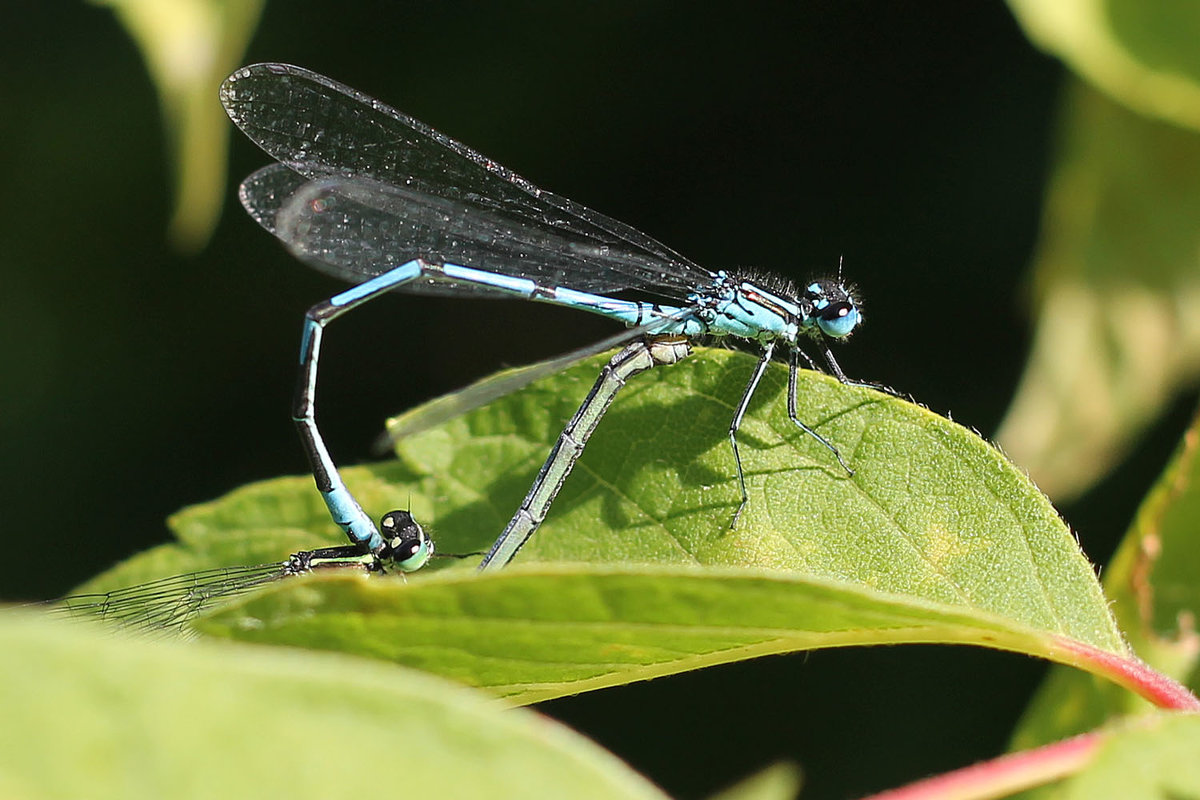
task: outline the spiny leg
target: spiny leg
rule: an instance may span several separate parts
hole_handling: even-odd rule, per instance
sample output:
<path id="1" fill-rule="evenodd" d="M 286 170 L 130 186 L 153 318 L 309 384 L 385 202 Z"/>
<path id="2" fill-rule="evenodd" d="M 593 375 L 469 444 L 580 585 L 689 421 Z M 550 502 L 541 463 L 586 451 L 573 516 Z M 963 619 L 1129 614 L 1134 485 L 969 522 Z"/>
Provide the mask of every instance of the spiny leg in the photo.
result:
<path id="1" fill-rule="evenodd" d="M 853 477 L 854 471 L 843 458 L 838 448 L 798 418 L 797 407 L 799 358 L 803 357 L 815 369 L 815 365 L 809 356 L 797 347 L 793 347 L 790 351 L 789 358 L 789 380 L 787 406 L 789 419 L 803 431 L 825 447 L 831 452 L 849 476 Z M 833 361 L 833 367 L 842 382 L 846 384 L 845 377 Z"/>
<path id="2" fill-rule="evenodd" d="M 828 345 L 822 347 L 824 357 L 829 366 L 832 373 L 841 383 L 851 386 L 874 389 L 890 395 L 900 397 L 900 393 L 888 386 L 875 382 L 854 380 L 847 377 L 841 369 Z M 813 360 L 804 354 L 809 363 L 813 364 Z"/>
<path id="3" fill-rule="evenodd" d="M 541 524 L 555 498 L 615 396 L 631 377 L 658 366 L 674 364 L 691 354 L 690 340 L 677 336 L 643 338 L 629 344 L 614 356 L 602 370 L 599 377 L 573 417 L 564 428 L 523 502 L 479 566 L 481 572 L 505 567 Z"/>
<path id="4" fill-rule="evenodd" d="M 735 528 L 740 516 L 748 502 L 748 497 L 743 468 L 736 436 L 753 395 L 771 359 L 776 344 L 773 340 L 764 346 L 763 353 L 744 391 L 729 427 L 729 437 L 734 457 L 739 487 L 741 495 L 741 501 L 730 523 L 730 529 Z"/>

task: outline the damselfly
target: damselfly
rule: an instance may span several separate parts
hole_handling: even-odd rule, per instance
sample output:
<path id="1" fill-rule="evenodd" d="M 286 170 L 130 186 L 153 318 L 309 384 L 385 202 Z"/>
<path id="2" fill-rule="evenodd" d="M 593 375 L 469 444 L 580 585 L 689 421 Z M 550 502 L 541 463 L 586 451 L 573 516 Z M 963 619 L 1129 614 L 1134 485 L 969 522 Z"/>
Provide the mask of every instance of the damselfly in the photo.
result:
<path id="1" fill-rule="evenodd" d="M 375 526 L 342 482 L 316 425 L 314 399 L 321 338 L 326 323 L 387 291 L 520 298 L 594 312 L 634 328 L 555 364 L 640 338 L 646 343 L 636 370 L 625 350 L 609 365 L 625 360 L 624 376 L 687 356 L 686 342 L 702 337 L 736 337 L 757 343 L 762 351 L 728 428 L 740 494 L 734 525 L 749 499 L 736 435 L 754 392 L 779 344 L 787 351 L 789 367 L 788 411 L 791 421 L 827 449 L 849 476 L 854 474 L 836 447 L 796 416 L 797 371 L 803 363 L 817 370 L 817 363 L 800 348 L 803 341 L 816 347 L 837 379 L 849 384 L 828 345 L 850 335 L 863 320 L 858 298 L 840 278 L 813 280 L 799 289 L 781 279 L 705 269 L 636 229 L 536 186 L 506 168 L 420 122 L 368 96 L 308 70 L 284 64 L 260 64 L 238 70 L 221 86 L 221 100 L 232 121 L 278 163 L 257 171 L 241 185 L 240 199 L 251 216 L 305 261 L 330 274 L 359 284 L 309 309 L 304 328 L 294 415 L 318 485 L 335 522 L 368 553 L 383 544 Z M 519 510 L 480 567 L 503 566 L 534 531 L 582 447 L 567 430 Z M 577 415 L 594 426 L 619 386 L 602 378 Z M 670 304 L 614 297 L 625 289 L 666 299 Z M 664 335 L 685 342 L 653 349 Z"/>
<path id="2" fill-rule="evenodd" d="M 434 544 L 408 511 L 392 511 L 382 517 L 381 526 L 386 542 L 379 555 L 365 552 L 357 545 L 345 545 L 298 552 L 281 562 L 210 569 L 168 577 L 103 593 L 80 594 L 63 598 L 50 604 L 56 611 L 76 617 L 96 617 L 124 628 L 143 630 L 177 630 L 202 613 L 260 586 L 302 574 L 338 570 L 347 570 L 369 574 L 391 572 L 407 573 L 422 568 L 434 554 Z"/>

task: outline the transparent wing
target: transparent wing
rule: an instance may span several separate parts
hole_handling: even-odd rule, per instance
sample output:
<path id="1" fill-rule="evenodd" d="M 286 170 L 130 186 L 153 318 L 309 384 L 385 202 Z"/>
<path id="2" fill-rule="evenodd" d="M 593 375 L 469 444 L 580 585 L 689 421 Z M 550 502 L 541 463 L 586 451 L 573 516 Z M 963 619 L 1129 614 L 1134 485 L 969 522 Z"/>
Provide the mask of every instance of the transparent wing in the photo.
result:
<path id="1" fill-rule="evenodd" d="M 308 70 L 283 64 L 260 64 L 237 70 L 221 87 L 221 100 L 232 121 L 273 158 L 308 179 L 335 177 L 363 179 L 403 191 L 427 204 L 438 198 L 452 208 L 486 212 L 526 230 L 541 230 L 600 249 L 607 247 L 624 257 L 545 264 L 531 259 L 506 264 L 521 269 L 516 274 L 547 285 L 567 285 L 583 291 L 610 292 L 633 287 L 678 298 L 710 282 L 710 273 L 652 238 L 623 223 L 541 189 L 506 168 L 420 122 L 364 94 Z M 260 188 L 243 186 L 243 201 L 265 213 L 272 213 Z M 378 274 L 365 266 L 350 273 L 340 266 L 330 270 L 342 278 Z M 417 248 L 426 243 L 419 237 L 400 241 Z M 411 220 L 416 212 L 406 211 L 402 219 Z M 426 253 L 407 252 L 404 260 Z"/>
<path id="2" fill-rule="evenodd" d="M 74 595 L 54 602 L 54 610 L 58 613 L 76 617 L 97 617 L 125 628 L 144 630 L 176 630 L 204 611 L 226 600 L 287 575 L 286 563 L 212 569 L 170 577 L 102 594 Z"/>
<path id="3" fill-rule="evenodd" d="M 396 441 L 433 427 L 518 390 L 544 377 L 557 373 L 586 358 L 626 344 L 642 336 L 652 335 L 660 328 L 678 321 L 692 313 L 691 308 L 662 318 L 646 325 L 621 331 L 594 344 L 542 362 L 512 369 L 476 382 L 456 392 L 439 398 L 389 420 L 386 431 L 373 445 L 377 452 L 387 451 Z"/>
<path id="4" fill-rule="evenodd" d="M 541 227 L 501 209 L 482 207 L 364 178 L 331 177 L 309 180 L 279 163 L 257 171 L 243 182 L 238 196 L 252 218 L 288 245 L 295 255 L 321 271 L 352 282 L 367 280 L 417 256 L 508 275 L 533 275 L 541 283 L 581 288 L 578 278 L 636 266 L 649 271 L 662 266 L 629 245 L 602 243 L 573 231 Z M 434 294 L 473 294 L 509 297 L 485 286 L 444 281 L 417 282 L 399 287 L 401 291 Z"/>

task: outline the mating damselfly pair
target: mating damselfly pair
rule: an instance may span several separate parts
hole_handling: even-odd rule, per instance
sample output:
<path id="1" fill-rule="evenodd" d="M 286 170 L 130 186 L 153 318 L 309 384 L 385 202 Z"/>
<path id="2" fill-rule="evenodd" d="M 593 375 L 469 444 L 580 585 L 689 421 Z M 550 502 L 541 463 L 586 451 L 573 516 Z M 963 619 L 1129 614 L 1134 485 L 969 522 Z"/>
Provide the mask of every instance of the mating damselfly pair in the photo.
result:
<path id="1" fill-rule="evenodd" d="M 247 177 L 238 194 L 248 213 L 306 263 L 356 286 L 310 308 L 304 323 L 293 415 L 324 503 L 352 544 L 339 557 L 363 557 L 355 566 L 371 571 L 404 570 L 410 541 L 382 534 L 343 482 L 316 423 L 315 398 L 320 350 L 326 324 L 386 292 L 523 299 L 588 311 L 623 323 L 628 328 L 589 348 L 546 363 L 460 403 L 470 407 L 592 354 L 621 346 L 555 444 L 527 496 L 479 566 L 482 571 L 505 566 L 539 526 L 588 439 L 624 382 L 642 371 L 685 359 L 695 339 L 732 337 L 756 343 L 762 354 L 735 408 L 727 431 L 741 499 L 730 521 L 735 526 L 749 500 L 737 435 L 752 397 L 778 347 L 786 351 L 789 370 L 787 404 L 790 421 L 824 447 L 846 477 L 854 475 L 842 452 L 797 416 L 797 371 L 803 364 L 820 369 L 800 345 L 814 345 L 833 375 L 850 384 L 830 350 L 830 342 L 848 337 L 863 320 L 857 296 L 838 278 L 813 280 L 799 289 L 780 279 L 727 271 L 709 271 L 634 228 L 538 187 L 508 169 L 422 123 L 366 95 L 313 72 L 286 64 L 260 64 L 238 70 L 221 86 L 220 99 L 233 122 L 277 162 Z M 625 299 L 626 292 L 657 299 Z"/>

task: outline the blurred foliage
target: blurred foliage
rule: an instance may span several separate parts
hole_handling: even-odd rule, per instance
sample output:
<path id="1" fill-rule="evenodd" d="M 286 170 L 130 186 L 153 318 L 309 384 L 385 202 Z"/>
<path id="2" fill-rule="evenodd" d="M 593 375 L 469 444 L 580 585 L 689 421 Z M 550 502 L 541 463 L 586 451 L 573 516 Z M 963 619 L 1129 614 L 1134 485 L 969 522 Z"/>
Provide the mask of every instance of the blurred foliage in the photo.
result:
<path id="1" fill-rule="evenodd" d="M 1200 170 L 1200 134 L 1136 114 L 1078 82 L 1065 94 L 1057 161 L 1047 195 L 1041 240 L 1033 265 L 1038 324 L 1033 349 L 1013 405 L 997 436 L 1004 449 L 1054 498 L 1070 499 L 1107 474 L 1179 392 L 1192 386 L 1200 368 Z"/>
<path id="2" fill-rule="evenodd" d="M 1074 1 L 1053 4 L 1012 0 L 1011 5 L 1035 42 L 1058 55 L 1101 91 L 1075 81 L 1063 95 L 1056 160 L 1047 190 L 1039 247 L 1033 262 L 1037 326 L 1033 351 L 1010 411 L 996 438 L 1052 498 L 1069 501 L 1108 473 L 1180 392 L 1193 386 L 1200 368 L 1200 131 L 1200 63 L 1194 43 L 1200 40 L 1200 13 L 1193 4 Z"/>
<path id="3" fill-rule="evenodd" d="M 245 51 L 257 25 L 264 0 L 92 0 L 97 3 L 111 7 L 140 50 L 160 98 L 174 176 L 175 207 L 168 232 L 174 246 L 191 253 L 205 246 L 220 216 L 226 188 L 227 154 L 231 126 L 214 98 L 213 87 L 243 62 Z"/>
<path id="4" fill-rule="evenodd" d="M 485 798 L 529 796 L 530 786 L 553 797 L 662 799 L 664 795 L 627 766 L 578 734 L 524 711 L 505 710 L 481 695 L 427 675 L 350 659 L 330 659 L 296 651 L 145 642 L 11 613 L 0 616 L 0 703 L 6 710 L 6 723 L 0 730 L 0 794 L 9 798 L 259 798 L 284 792 L 288 798 L 434 797 Z"/>
<path id="5" fill-rule="evenodd" d="M 1061 0 L 1051 3 L 1034 0 L 1009 0 L 1009 5 L 1033 42 L 1062 59 L 1077 74 L 1123 105 L 1139 113 L 1200 131 L 1200 53 L 1195 46 L 1200 26 L 1200 5 L 1159 0 Z"/>
<path id="6" fill-rule="evenodd" d="M 1101 729 L 1099 745 L 1088 757 L 1082 768 L 1062 780 L 1019 795 L 1024 800 L 1175 800 L 1197 796 L 1200 792 L 1200 762 L 1194 756 L 1200 748 L 1200 719 L 1196 715 L 1154 714 L 1143 718 L 1122 721 Z"/>

